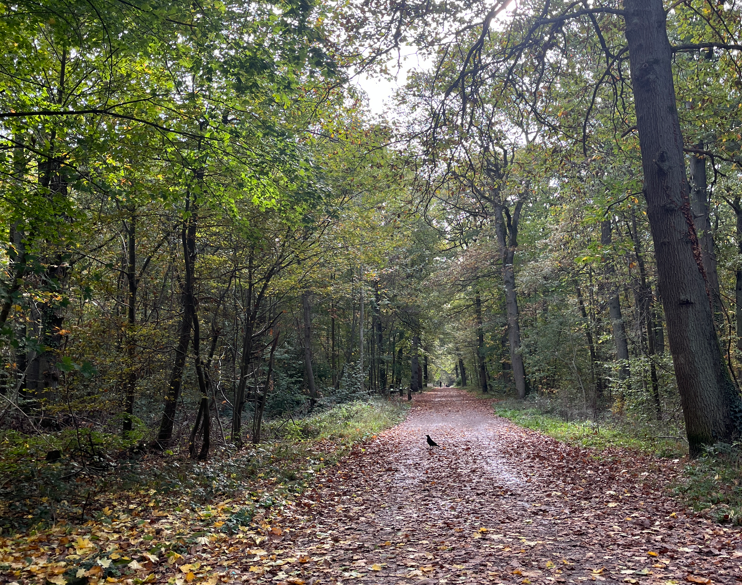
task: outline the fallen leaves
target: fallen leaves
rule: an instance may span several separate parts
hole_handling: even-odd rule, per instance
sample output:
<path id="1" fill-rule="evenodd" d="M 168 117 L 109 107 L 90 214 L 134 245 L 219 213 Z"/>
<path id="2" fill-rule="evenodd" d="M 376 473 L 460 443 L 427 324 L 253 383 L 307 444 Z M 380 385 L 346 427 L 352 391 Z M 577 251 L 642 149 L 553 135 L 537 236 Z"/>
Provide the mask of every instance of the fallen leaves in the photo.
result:
<path id="1" fill-rule="evenodd" d="M 72 530 L 61 526 L 33 537 L 17 539 L 0 538 L 0 582 L 68 584 L 75 577 L 93 583 L 135 581 L 146 583 L 272 583 L 288 585 L 360 582 L 390 583 L 409 578 L 412 582 L 529 583 L 600 581 L 636 583 L 731 583 L 741 573 L 742 542 L 738 531 L 686 516 L 663 495 L 655 460 L 637 460 L 635 454 L 615 453 L 597 462 L 587 450 L 568 446 L 493 418 L 486 403 L 451 390 L 442 401 L 432 392 L 419 397 L 408 421 L 354 451 L 339 465 L 317 470 L 315 487 L 277 505 L 245 513 L 269 495 L 265 492 L 212 504 L 194 514 L 169 510 L 149 494 L 142 494 L 142 504 L 128 503 L 102 510 L 100 521 Z M 424 447 L 424 431 L 435 424 L 448 449 L 429 454 Z M 642 477 L 641 469 L 653 470 Z"/>

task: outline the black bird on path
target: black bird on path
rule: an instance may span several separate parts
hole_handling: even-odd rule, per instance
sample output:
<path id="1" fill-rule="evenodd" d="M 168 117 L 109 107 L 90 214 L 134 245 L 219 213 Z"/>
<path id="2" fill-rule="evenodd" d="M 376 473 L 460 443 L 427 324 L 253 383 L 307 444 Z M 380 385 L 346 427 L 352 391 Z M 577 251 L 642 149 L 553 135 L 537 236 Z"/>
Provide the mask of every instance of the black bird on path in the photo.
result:
<path id="1" fill-rule="evenodd" d="M 429 435 L 426 435 L 428 445 L 431 447 L 437 447 L 438 445 L 436 442 L 431 439 Z"/>

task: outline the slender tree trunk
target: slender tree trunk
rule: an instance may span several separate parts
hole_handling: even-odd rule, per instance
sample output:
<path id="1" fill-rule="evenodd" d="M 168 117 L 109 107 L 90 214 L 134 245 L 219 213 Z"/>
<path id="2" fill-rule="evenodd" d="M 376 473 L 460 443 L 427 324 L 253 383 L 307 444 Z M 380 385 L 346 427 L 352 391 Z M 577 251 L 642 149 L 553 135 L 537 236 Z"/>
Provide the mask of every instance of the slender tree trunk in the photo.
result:
<path id="1" fill-rule="evenodd" d="M 609 311 L 616 354 L 616 359 L 621 362 L 618 373 L 621 381 L 628 379 L 630 373 L 628 364 L 629 354 L 627 336 L 617 287 L 615 281 L 615 269 L 612 260 L 609 256 L 611 252 L 610 248 L 612 243 L 611 226 L 610 220 L 604 220 L 601 225 L 601 243 L 604 247 L 606 255 L 604 261 Z"/>
<path id="2" fill-rule="evenodd" d="M 650 372 L 651 393 L 655 404 L 655 411 L 657 420 L 661 420 L 662 416 L 661 399 L 655 361 L 655 343 L 656 327 L 654 321 L 654 304 L 652 290 L 649 284 L 645 262 L 638 231 L 635 214 L 631 212 L 632 228 L 631 232 L 640 278 L 638 286 L 634 286 L 641 336 L 641 348 L 649 358 Z"/>
<path id="3" fill-rule="evenodd" d="M 709 291 L 712 299 L 714 318 L 718 331 L 723 331 L 724 323 L 724 316 L 719 284 L 717 265 L 708 199 L 706 164 L 705 156 L 693 155 L 690 160 L 691 204 L 695 226 L 698 234 L 702 252 L 703 262 L 707 277 Z M 704 144 L 700 143 L 696 148 L 703 149 Z"/>
<path id="4" fill-rule="evenodd" d="M 423 367 L 422 371 L 423 377 L 423 382 L 422 386 L 423 388 L 427 387 L 429 381 L 428 370 L 428 357 L 427 353 L 423 353 Z"/>
<path id="5" fill-rule="evenodd" d="M 127 265 L 126 274 L 128 289 L 127 310 L 126 352 L 128 373 L 126 379 L 125 404 L 123 428 L 123 434 L 125 439 L 133 429 L 133 415 L 137 382 L 137 371 L 135 366 L 136 350 L 135 336 L 137 291 L 138 285 L 136 271 L 136 232 L 137 220 L 136 211 L 132 207 L 130 211 L 129 224 L 124 226 L 127 236 Z"/>
<path id="6" fill-rule="evenodd" d="M 411 364 L 411 369 L 410 384 L 408 392 L 408 400 L 411 400 L 411 394 L 420 390 L 419 382 L 420 378 L 419 367 L 419 353 L 420 339 L 418 335 L 414 333 L 412 341 Z"/>
<path id="7" fill-rule="evenodd" d="M 467 387 L 467 380 L 466 371 L 463 359 L 460 355 L 458 358 L 458 362 L 457 369 L 458 367 L 457 379 L 460 375 L 462 386 Z"/>
<path id="8" fill-rule="evenodd" d="M 518 225 L 523 203 L 522 199 L 517 202 L 512 218 L 505 205 L 498 204 L 495 208 L 496 231 L 500 247 L 503 281 L 505 289 L 506 310 L 508 325 L 508 339 L 512 372 L 517 394 L 520 399 L 524 399 L 529 392 L 525 371 L 521 345 L 520 320 L 515 283 L 514 268 L 514 256 L 517 245 Z"/>
<path id="9" fill-rule="evenodd" d="M 186 209 L 189 213 L 181 231 L 181 239 L 184 256 L 185 275 L 181 299 L 183 310 L 178 341 L 173 365 L 164 402 L 164 409 L 157 438 L 157 444 L 163 449 L 168 447 L 172 441 L 177 405 L 182 390 L 182 380 L 191 338 L 191 332 L 193 325 L 193 307 L 190 301 L 194 286 L 192 268 L 195 264 L 196 257 L 197 213 L 195 201 L 192 205 L 191 199 L 193 195 L 189 194 L 186 200 Z"/>
<path id="10" fill-rule="evenodd" d="M 387 375 L 385 359 L 384 339 L 381 316 L 381 297 L 380 284 L 377 279 L 375 282 L 375 298 L 376 302 L 375 306 L 376 322 L 377 353 L 378 357 L 378 378 L 380 391 L 385 392 L 387 384 Z"/>
<path id="11" fill-rule="evenodd" d="M 737 348 L 742 351 L 742 264 L 738 261 L 735 273 L 735 305 Z M 728 201 L 735 213 L 736 221 L 736 231 L 737 251 L 740 257 L 742 257 L 742 203 L 740 197 L 736 197 L 733 201 Z"/>
<path id="12" fill-rule="evenodd" d="M 475 292 L 475 312 L 477 332 L 477 359 L 479 374 L 480 388 L 483 393 L 487 393 L 489 389 L 488 385 L 484 354 L 485 354 L 483 324 L 481 298 L 479 292 Z"/>
<path id="13" fill-rule="evenodd" d="M 644 192 L 657 261 L 660 293 L 664 306 L 670 346 L 686 425 L 690 454 L 697 457 L 703 453 L 703 447 L 720 441 L 731 443 L 738 438 L 742 429 L 742 401 L 727 369 L 714 325 L 712 306 L 702 255 L 691 212 L 683 149 L 683 140 L 678 118 L 672 72 L 672 53 L 666 32 L 666 14 L 661 0 L 625 0 L 626 36 L 629 48 L 632 82 L 644 176 Z"/>
<path id="14" fill-rule="evenodd" d="M 597 353 L 593 333 L 592 324 L 585 307 L 584 298 L 580 287 L 575 282 L 575 286 L 579 309 L 581 315 L 583 319 L 590 357 L 591 374 L 596 390 L 596 400 L 593 404 L 593 408 L 597 407 L 596 401 L 597 401 L 598 389 L 600 386 L 597 379 Z"/>
<path id="15" fill-rule="evenodd" d="M 310 401 L 310 409 L 313 409 L 317 400 L 317 393 L 313 371 L 312 362 L 311 333 L 311 309 L 308 291 L 302 292 L 302 301 L 304 332 L 304 347 L 305 375 L 309 389 Z"/>

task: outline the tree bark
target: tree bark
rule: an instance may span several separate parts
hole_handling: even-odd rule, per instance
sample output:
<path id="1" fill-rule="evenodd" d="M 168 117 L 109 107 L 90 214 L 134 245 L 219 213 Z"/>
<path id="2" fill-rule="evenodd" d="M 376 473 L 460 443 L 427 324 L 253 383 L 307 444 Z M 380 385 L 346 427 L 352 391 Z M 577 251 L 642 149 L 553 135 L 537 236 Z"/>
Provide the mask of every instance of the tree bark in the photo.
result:
<path id="1" fill-rule="evenodd" d="M 418 352 L 420 343 L 420 339 L 418 335 L 414 333 L 412 341 L 411 364 L 411 374 L 408 395 L 408 400 L 411 400 L 411 394 L 420 390 L 419 383 L 420 376 L 419 369 L 419 357 Z"/>
<path id="2" fill-rule="evenodd" d="M 723 331 L 724 323 L 724 316 L 719 283 L 713 235 L 710 218 L 710 212 L 708 200 L 706 165 L 706 158 L 701 155 L 692 155 L 690 159 L 691 205 L 695 226 L 698 233 L 702 252 L 703 264 L 707 275 L 708 285 L 712 300 L 714 319 L 718 331 Z M 703 144 L 699 143 L 696 148 L 703 149 Z"/>
<path id="3" fill-rule="evenodd" d="M 503 281 L 505 289 L 506 310 L 508 326 L 508 339 L 513 379 L 515 383 L 518 398 L 524 399 L 528 393 L 528 389 L 521 346 L 520 322 L 513 263 L 515 251 L 517 247 L 518 226 L 523 203 L 521 198 L 516 204 L 514 212 L 511 216 L 507 208 L 501 204 L 497 204 L 495 208 L 496 232 L 500 247 Z"/>
<path id="4" fill-rule="evenodd" d="M 316 404 L 317 398 L 317 393 L 313 371 L 312 360 L 311 335 L 311 308 L 309 300 L 309 292 L 305 291 L 302 294 L 302 302 L 304 333 L 304 355 L 305 375 L 309 391 L 310 401 L 310 409 L 313 409 Z"/>
<path id="5" fill-rule="evenodd" d="M 621 362 L 618 372 L 620 381 L 626 380 L 630 373 L 628 364 L 629 354 L 627 336 L 620 303 L 620 299 L 615 281 L 615 268 L 611 259 L 608 255 L 612 252 L 609 249 L 612 243 L 611 222 L 608 218 L 601 223 L 601 243 L 605 249 L 604 263 L 607 286 L 608 305 L 617 360 Z"/>
<path id="6" fill-rule="evenodd" d="M 484 342 L 483 324 L 481 300 L 479 292 L 475 292 L 475 312 L 477 332 L 477 360 L 479 375 L 480 388 L 483 393 L 487 393 L 489 389 L 488 384 L 484 355 L 485 351 Z"/>
<path id="7" fill-rule="evenodd" d="M 127 263 L 126 276 L 128 288 L 127 308 L 126 352 L 128 373 L 126 379 L 124 419 L 122 430 L 125 439 L 133 429 L 133 412 L 135 400 L 137 381 L 137 372 L 135 366 L 136 349 L 135 338 L 137 290 L 138 286 L 136 271 L 136 230 L 137 218 L 135 209 L 131 209 L 128 225 L 124 225 L 127 236 Z"/>
<path id="8" fill-rule="evenodd" d="M 462 386 L 467 387 L 467 380 L 466 371 L 463 359 L 460 355 L 458 358 L 458 371 L 460 375 L 461 381 Z"/>
<path id="9" fill-rule="evenodd" d="M 177 405 L 182 390 L 182 380 L 191 338 L 191 332 L 193 325 L 193 306 L 190 300 L 193 293 L 193 269 L 196 258 L 196 247 L 197 225 L 198 221 L 196 204 L 191 202 L 192 193 L 186 200 L 186 212 L 190 212 L 181 231 L 181 240 L 184 256 L 185 277 L 181 295 L 183 311 L 180 327 L 180 331 L 173 365 L 164 402 L 164 409 L 157 438 L 157 443 L 161 449 L 167 448 L 172 441 Z"/>
<path id="10" fill-rule="evenodd" d="M 644 178 L 644 192 L 657 261 L 660 292 L 667 320 L 668 338 L 682 404 L 691 456 L 701 456 L 704 447 L 720 441 L 731 443 L 738 438 L 742 429 L 742 401 L 727 369 L 714 325 L 711 298 L 689 201 L 689 187 L 686 177 L 682 135 L 679 123 L 671 66 L 672 54 L 666 31 L 666 14 L 661 0 L 625 0 L 626 37 L 629 49 L 631 73 Z"/>

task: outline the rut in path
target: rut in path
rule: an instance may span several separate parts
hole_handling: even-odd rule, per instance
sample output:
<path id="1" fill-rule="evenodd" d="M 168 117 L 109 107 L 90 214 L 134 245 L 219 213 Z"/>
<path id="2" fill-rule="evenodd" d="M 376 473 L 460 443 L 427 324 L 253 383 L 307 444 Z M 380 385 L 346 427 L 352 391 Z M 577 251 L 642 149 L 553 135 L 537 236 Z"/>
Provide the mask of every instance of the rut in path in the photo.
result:
<path id="1" fill-rule="evenodd" d="M 317 485 L 278 519 L 284 533 L 266 547 L 275 560 L 266 570 L 265 557 L 243 579 L 276 583 L 405 583 L 432 584 L 461 583 L 578 583 L 586 581 L 613 583 L 742 583 L 742 541 L 739 530 L 720 526 L 688 514 L 662 492 L 666 482 L 677 474 L 678 462 L 655 460 L 617 451 L 598 461 L 586 450 L 570 447 L 536 433 L 524 430 L 492 414 L 491 404 L 458 390 L 440 388 L 417 396 L 406 421 L 353 451 L 350 456 L 318 478 Z M 435 449 L 426 446 L 426 433 L 441 445 Z"/>

